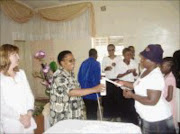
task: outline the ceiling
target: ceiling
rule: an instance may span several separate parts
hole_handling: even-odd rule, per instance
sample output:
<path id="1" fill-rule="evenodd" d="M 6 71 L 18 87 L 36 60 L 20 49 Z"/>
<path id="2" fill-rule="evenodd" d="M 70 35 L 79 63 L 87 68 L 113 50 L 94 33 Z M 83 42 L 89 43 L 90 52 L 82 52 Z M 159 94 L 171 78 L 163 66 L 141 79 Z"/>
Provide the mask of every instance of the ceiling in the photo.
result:
<path id="1" fill-rule="evenodd" d="M 78 0 L 15 0 L 17 1 L 24 4 L 33 9 L 44 8 L 45 7 L 49 7 L 56 6 L 68 3 L 71 3 L 76 1 Z"/>
<path id="2" fill-rule="evenodd" d="M 24 4 L 33 9 L 35 9 L 49 7 L 61 5 L 68 4 L 66 3 L 70 4 L 74 3 L 78 1 L 78 2 L 83 1 L 81 2 L 90 1 L 96 1 L 94 0 L 17 0 L 15 1 L 19 1 L 19 2 Z M 166 3 L 167 1 L 170 5 L 179 10 L 180 2 L 180 0 L 167 0 Z M 150 1 L 148 0 L 141 0 L 144 1 Z M 100 1 L 104 1 L 102 0 L 97 0 Z M 117 0 L 113 0 L 115 1 Z"/>

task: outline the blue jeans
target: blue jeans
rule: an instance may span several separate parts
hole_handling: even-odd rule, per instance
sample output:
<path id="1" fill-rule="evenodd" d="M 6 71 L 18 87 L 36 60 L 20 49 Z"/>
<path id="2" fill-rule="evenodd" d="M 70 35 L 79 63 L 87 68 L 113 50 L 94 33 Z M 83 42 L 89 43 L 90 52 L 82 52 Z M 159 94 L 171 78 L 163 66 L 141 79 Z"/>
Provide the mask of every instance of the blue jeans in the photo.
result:
<path id="1" fill-rule="evenodd" d="M 172 116 L 164 120 L 155 122 L 149 122 L 142 119 L 141 120 L 141 125 L 142 133 L 145 134 L 176 134 L 175 128 L 173 122 L 173 118 Z"/>

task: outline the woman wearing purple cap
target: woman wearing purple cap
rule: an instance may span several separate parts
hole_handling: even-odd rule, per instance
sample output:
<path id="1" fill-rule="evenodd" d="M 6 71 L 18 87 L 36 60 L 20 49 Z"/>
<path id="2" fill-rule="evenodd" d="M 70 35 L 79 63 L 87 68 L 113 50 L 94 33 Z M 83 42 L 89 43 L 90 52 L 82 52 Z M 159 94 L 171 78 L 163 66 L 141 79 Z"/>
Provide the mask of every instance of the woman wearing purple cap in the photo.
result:
<path id="1" fill-rule="evenodd" d="M 156 44 L 150 44 L 145 50 L 140 53 L 141 59 L 141 63 L 144 68 L 141 74 L 138 79 L 134 82 L 134 84 L 124 81 L 120 81 L 119 83 L 126 87 L 133 89 L 134 89 L 135 93 L 134 93 L 129 90 L 123 90 L 123 96 L 126 98 L 131 98 L 135 99 L 135 107 L 137 112 L 140 116 L 141 117 L 141 121 L 142 133 L 145 134 L 152 134 L 150 133 L 156 134 L 175 133 L 175 128 L 173 124 L 173 119 L 171 111 L 167 102 L 163 96 L 162 93 L 163 90 L 165 85 L 164 78 L 159 67 L 159 65 L 162 61 L 163 51 L 160 45 Z"/>

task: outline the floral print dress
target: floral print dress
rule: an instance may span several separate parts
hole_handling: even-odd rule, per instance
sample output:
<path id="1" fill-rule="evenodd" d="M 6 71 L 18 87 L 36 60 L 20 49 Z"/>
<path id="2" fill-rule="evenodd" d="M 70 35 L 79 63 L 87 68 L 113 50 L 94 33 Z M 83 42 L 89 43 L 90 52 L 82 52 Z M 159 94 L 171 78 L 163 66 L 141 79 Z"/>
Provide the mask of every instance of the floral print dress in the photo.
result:
<path id="1" fill-rule="evenodd" d="M 79 84 L 75 78 L 74 74 L 68 72 L 61 67 L 54 73 L 53 77 L 53 81 L 51 87 L 52 88 L 50 92 L 50 122 L 51 126 L 58 122 L 58 121 L 68 119 L 84 119 L 83 113 L 84 105 L 84 104 L 81 97 L 72 97 L 67 94 L 73 89 L 78 88 L 79 88 Z"/>

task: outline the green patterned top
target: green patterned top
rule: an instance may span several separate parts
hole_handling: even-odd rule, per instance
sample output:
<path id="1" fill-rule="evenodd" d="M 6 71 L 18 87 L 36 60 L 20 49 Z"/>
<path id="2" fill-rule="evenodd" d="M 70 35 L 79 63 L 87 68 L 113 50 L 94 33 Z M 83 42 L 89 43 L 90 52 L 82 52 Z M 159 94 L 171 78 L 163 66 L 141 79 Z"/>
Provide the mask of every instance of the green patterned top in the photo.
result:
<path id="1" fill-rule="evenodd" d="M 84 105 L 83 101 L 81 97 L 72 97 L 67 94 L 73 89 L 78 88 L 79 88 L 79 84 L 77 80 L 75 78 L 74 73 L 70 73 L 61 67 L 53 74 L 53 81 L 51 87 L 52 88 L 50 92 L 50 122 L 51 126 L 58 122 L 58 121 L 68 119 L 84 119 L 83 112 Z"/>

